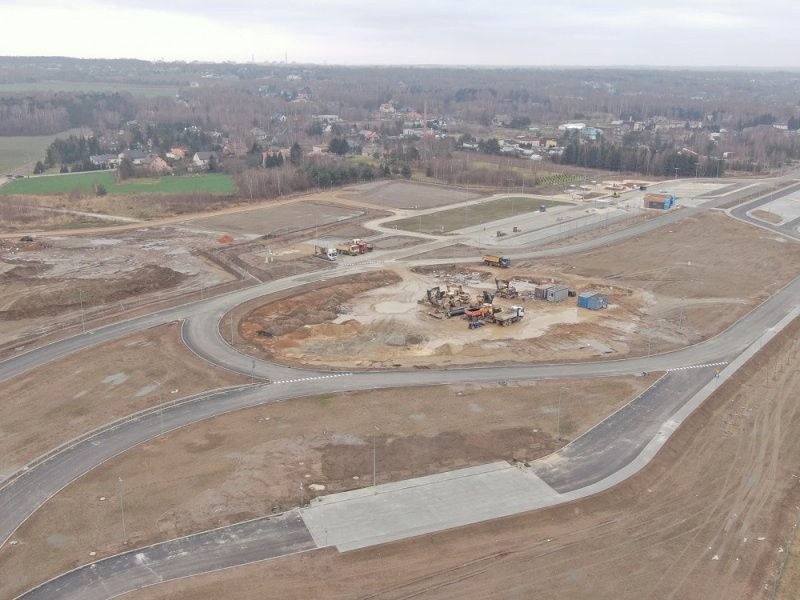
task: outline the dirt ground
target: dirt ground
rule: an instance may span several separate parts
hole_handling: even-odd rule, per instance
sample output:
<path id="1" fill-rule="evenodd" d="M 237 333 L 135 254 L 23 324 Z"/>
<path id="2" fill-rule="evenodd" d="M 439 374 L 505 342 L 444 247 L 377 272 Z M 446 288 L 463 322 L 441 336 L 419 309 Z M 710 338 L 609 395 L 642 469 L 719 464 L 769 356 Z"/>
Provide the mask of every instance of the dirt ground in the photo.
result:
<path id="1" fill-rule="evenodd" d="M 378 206 L 399 209 L 423 209 L 432 208 L 479 198 L 482 194 L 466 190 L 443 186 L 429 185 L 405 181 L 378 181 L 351 187 L 340 192 L 341 197 Z"/>
<path id="2" fill-rule="evenodd" d="M 0 248 L 0 318 L 3 323 L 0 344 L 8 342 L 32 332 L 41 334 L 69 323 L 80 323 L 82 310 L 85 320 L 109 312 L 122 312 L 148 302 L 215 286 L 236 280 L 233 275 L 203 257 L 199 250 L 220 245 L 213 236 L 169 227 L 165 228 L 146 228 L 118 234 L 63 238 L 58 237 L 38 238 L 34 243 L 4 242 Z"/>
<path id="3" fill-rule="evenodd" d="M 308 398 L 237 412 L 178 430 L 134 449 L 94 470 L 53 498 L 15 533 L 16 544 L 0 548 L 0 597 L 9 597 L 62 571 L 97 558 L 123 550 L 119 503 L 122 494 L 130 548 L 297 506 L 300 502 L 298 483 L 305 482 L 305 502 L 313 493 L 310 484 L 325 486 L 317 495 L 361 487 L 372 482 L 372 438 L 375 434 L 377 481 L 383 483 L 504 459 L 530 460 L 547 454 L 572 439 L 638 394 L 658 377 L 654 374 L 647 377 L 608 378 L 587 380 L 526 382 L 481 386 L 473 385 L 369 391 Z M 556 439 L 557 401 L 561 393 L 560 438 Z M 14 581 L 1 574 L 18 573 Z M 23 568 L 32 564 L 40 565 L 36 570 Z"/>
<path id="4" fill-rule="evenodd" d="M 303 201 L 282 203 L 242 213 L 238 213 L 195 219 L 190 222 L 191 226 L 221 233 L 231 233 L 241 235 L 273 236 L 316 227 L 321 227 L 363 217 L 368 214 L 368 210 L 325 202 L 319 202 L 308 198 Z"/>
<path id="5" fill-rule="evenodd" d="M 105 344 L 47 364 L 3 383 L 3 393 L 0 402 L 0 476 L 10 473 L 59 444 L 96 427 L 139 410 L 205 390 L 248 382 L 249 380 L 221 369 L 215 369 L 189 352 L 181 341 L 179 324 L 173 323 Z"/>
<path id="6" fill-rule="evenodd" d="M 749 363 L 680 428 L 652 463 L 640 474 L 609 491 L 567 505 L 344 554 L 329 550 L 307 553 L 159 585 L 124 596 L 131 600 L 209 600 L 224 597 L 231 600 L 271 597 L 287 598 L 389 599 L 414 598 L 437 600 L 472 598 L 639 600 L 643 598 L 662 600 L 757 600 L 797 598 L 800 580 L 795 559 L 781 572 L 797 522 L 800 499 L 797 465 L 800 460 L 800 408 L 795 399 L 800 380 L 800 322 L 796 322 Z"/>
<path id="7" fill-rule="evenodd" d="M 800 246 L 781 237 L 738 222 L 718 213 L 711 212 L 602 249 L 561 258 L 538 261 L 514 261 L 511 269 L 443 265 L 410 271 L 399 268 L 392 271 L 402 279 L 390 285 L 378 278 L 370 288 L 339 283 L 325 296 L 316 290 L 264 306 L 250 314 L 242 326 L 242 334 L 269 357 L 294 364 L 330 365 L 340 367 L 444 366 L 523 361 L 585 360 L 657 353 L 697 343 L 720 332 L 799 273 Z M 557 304 L 536 301 L 495 299 L 495 305 L 506 309 L 515 304 L 526 307 L 524 321 L 506 328 L 490 324 L 473 331 L 462 318 L 433 318 L 434 308 L 423 300 L 428 288 L 461 285 L 472 298 L 484 291 L 495 292 L 495 277 L 511 280 L 523 297 L 536 284 L 557 282 L 579 292 L 594 290 L 610 295 L 610 308 L 600 311 L 578 310 L 574 297 Z"/>
<path id="8" fill-rule="evenodd" d="M 601 249 L 544 262 L 544 266 L 579 277 L 600 278 L 606 286 L 621 286 L 641 291 L 646 301 L 642 309 L 642 322 L 647 324 L 647 335 L 640 335 L 631 342 L 632 352 L 660 351 L 674 347 L 676 338 L 695 343 L 727 327 L 800 273 L 800 245 L 778 235 L 744 224 L 718 212 L 709 212 L 651 232 L 645 237 L 635 238 Z M 517 263 L 518 269 L 537 268 L 537 264 Z"/>

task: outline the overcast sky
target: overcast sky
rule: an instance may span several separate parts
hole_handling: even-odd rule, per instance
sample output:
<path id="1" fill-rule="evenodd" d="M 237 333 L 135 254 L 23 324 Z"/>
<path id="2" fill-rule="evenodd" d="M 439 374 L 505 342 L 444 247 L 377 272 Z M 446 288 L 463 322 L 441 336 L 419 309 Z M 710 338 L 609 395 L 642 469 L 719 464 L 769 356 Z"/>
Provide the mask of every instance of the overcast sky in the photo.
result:
<path id="1" fill-rule="evenodd" d="M 277 0 L 0 0 L 0 55 L 54 55 L 80 57 L 218 61 L 279 61 L 338 64 L 572 65 L 732 66 L 800 67 L 800 39 L 796 36 L 800 19 L 800 0 L 480 0 Z"/>

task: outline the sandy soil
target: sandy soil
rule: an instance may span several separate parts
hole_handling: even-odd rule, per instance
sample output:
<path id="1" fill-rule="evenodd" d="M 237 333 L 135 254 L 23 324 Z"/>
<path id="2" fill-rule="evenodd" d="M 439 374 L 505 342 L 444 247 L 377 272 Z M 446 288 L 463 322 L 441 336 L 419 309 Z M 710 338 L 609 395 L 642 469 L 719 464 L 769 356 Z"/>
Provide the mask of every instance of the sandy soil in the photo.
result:
<path id="1" fill-rule="evenodd" d="M 90 560 L 89 551 L 104 556 L 123 550 L 119 500 L 122 494 L 130 548 L 299 505 L 299 482 L 307 483 L 304 500 L 310 500 L 310 483 L 325 486 L 325 493 L 361 487 L 372 480 L 372 438 L 375 434 L 378 483 L 392 481 L 503 459 L 528 460 L 548 454 L 636 395 L 657 378 L 652 376 L 574 381 L 547 381 L 485 386 L 457 386 L 375 391 L 309 398 L 242 411 L 193 425 L 143 445 L 97 468 L 51 500 L 15 533 L 16 545 L 6 544 L 0 551 L 0 597 L 9 597 L 50 576 Z M 560 439 L 555 439 L 558 395 L 561 394 Z M 31 564 L 40 565 L 35 571 L 24 567 Z M 13 578 L 3 576 L 10 573 L 25 574 Z"/>
<path id="2" fill-rule="evenodd" d="M 0 411 L 0 475 L 9 473 L 61 443 L 112 420 L 145 408 L 209 389 L 249 382 L 223 369 L 215 369 L 186 350 L 181 340 L 179 325 L 174 323 L 108 343 L 48 364 L 4 383 Z"/>
<path id="3" fill-rule="evenodd" d="M 680 600 L 767 600 L 778 587 L 778 598 L 797 598 L 797 578 L 779 581 L 779 571 L 798 518 L 800 499 L 797 466 L 800 455 L 800 408 L 795 399 L 800 380 L 800 322 L 796 322 L 727 383 L 679 430 L 650 466 L 638 475 L 608 492 L 560 507 L 345 554 L 330 550 L 308 553 L 160 585 L 124 596 L 132 600 L 198 600 L 222 598 L 241 600 L 268 596 L 279 598 L 419 598 L 423 599 L 506 598 L 637 600 L 644 598 Z"/>
<path id="4" fill-rule="evenodd" d="M 296 295 L 293 299 L 270 303 L 253 312 L 243 325 L 243 334 L 267 356 L 291 363 L 346 367 L 437 366 L 523 361 L 582 360 L 650 354 L 695 344 L 718 333 L 798 274 L 800 246 L 774 234 L 742 224 L 716 212 L 683 221 L 610 247 L 563 258 L 540 261 L 515 261 L 509 270 L 450 265 L 394 271 L 403 279 L 391 286 L 379 281 L 371 289 L 340 284 L 328 289 L 333 296 L 312 292 Z M 491 324 L 470 331 L 462 318 L 436 319 L 431 304 L 420 302 L 432 286 L 462 286 L 471 298 L 485 290 L 495 292 L 494 278 L 510 279 L 521 293 L 532 290 L 535 283 L 559 282 L 578 292 L 592 289 L 609 294 L 611 304 L 606 311 L 579 310 L 572 298 L 558 304 L 535 301 L 495 299 L 495 305 L 507 309 L 515 303 L 527 308 L 523 322 L 503 328 Z"/>

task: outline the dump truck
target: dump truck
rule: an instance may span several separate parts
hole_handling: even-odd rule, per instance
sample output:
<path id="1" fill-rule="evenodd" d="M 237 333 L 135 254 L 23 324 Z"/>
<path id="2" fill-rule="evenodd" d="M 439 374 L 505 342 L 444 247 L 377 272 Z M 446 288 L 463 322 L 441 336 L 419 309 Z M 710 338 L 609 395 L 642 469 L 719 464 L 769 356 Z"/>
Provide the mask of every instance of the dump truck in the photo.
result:
<path id="1" fill-rule="evenodd" d="M 506 313 L 494 314 L 494 322 L 502 326 L 507 326 L 523 319 L 525 313 L 524 308 L 520 306 L 511 306 Z"/>
<path id="2" fill-rule="evenodd" d="M 348 243 L 336 245 L 336 249 L 338 253 L 344 255 L 355 256 L 361 254 L 358 246 L 354 244 Z"/>
<path id="3" fill-rule="evenodd" d="M 511 263 L 510 258 L 503 256 L 495 256 L 487 255 L 482 257 L 483 261 L 486 265 L 498 267 L 502 268 L 506 268 L 510 267 Z"/>
<path id="4" fill-rule="evenodd" d="M 315 246 L 314 251 L 314 256 L 327 260 L 332 261 L 336 261 L 338 253 L 335 248 L 330 248 L 322 246 Z"/>
<path id="5" fill-rule="evenodd" d="M 357 238 L 352 240 L 351 240 L 350 244 L 358 246 L 359 252 L 363 254 L 363 253 L 370 252 L 375 248 L 371 243 L 368 243 L 361 239 Z"/>

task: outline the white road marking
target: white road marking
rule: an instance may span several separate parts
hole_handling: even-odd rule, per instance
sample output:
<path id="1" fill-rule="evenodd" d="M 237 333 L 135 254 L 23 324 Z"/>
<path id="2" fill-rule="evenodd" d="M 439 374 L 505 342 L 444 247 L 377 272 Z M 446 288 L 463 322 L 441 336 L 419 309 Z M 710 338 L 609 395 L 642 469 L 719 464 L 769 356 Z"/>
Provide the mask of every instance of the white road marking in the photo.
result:
<path id="1" fill-rule="evenodd" d="M 710 363 L 695 365 L 686 366 L 669 369 L 665 370 L 668 372 L 679 371 L 684 370 L 701 368 L 719 366 L 723 366 L 729 364 L 726 362 L 718 362 L 714 363 Z"/>
<path id="2" fill-rule="evenodd" d="M 348 372 L 349 373 L 343 373 L 333 374 L 321 376 L 301 378 L 287 380 L 283 380 L 273 381 L 272 384 L 286 384 L 309 381 L 330 379 L 340 377 L 350 376 L 353 374 Z"/>

